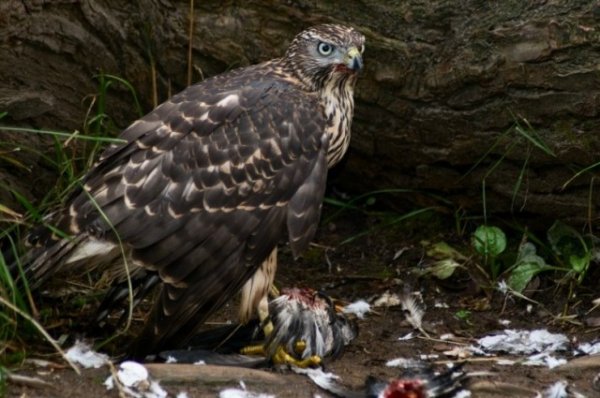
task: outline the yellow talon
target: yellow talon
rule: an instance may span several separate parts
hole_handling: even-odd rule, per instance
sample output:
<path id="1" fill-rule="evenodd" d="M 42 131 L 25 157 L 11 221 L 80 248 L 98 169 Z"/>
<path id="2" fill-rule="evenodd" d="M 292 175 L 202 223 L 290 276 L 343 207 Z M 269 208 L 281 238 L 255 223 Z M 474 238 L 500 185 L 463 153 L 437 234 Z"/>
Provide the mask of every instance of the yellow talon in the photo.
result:
<path id="1" fill-rule="evenodd" d="M 278 346 L 275 353 L 271 359 L 275 365 L 293 365 L 301 368 L 305 368 L 320 365 L 322 361 L 321 357 L 314 355 L 304 359 L 297 359 L 287 353 L 283 346 Z M 240 353 L 244 355 L 266 355 L 266 351 L 264 345 L 251 345 L 241 349 Z M 295 345 L 295 351 L 300 355 L 306 347 L 306 343 L 303 341 L 298 341 Z"/>
<path id="2" fill-rule="evenodd" d="M 305 341 L 301 340 L 299 341 L 297 341 L 294 346 L 294 351 L 299 355 L 303 353 L 307 346 Z"/>
<path id="3" fill-rule="evenodd" d="M 261 355 L 265 356 L 266 354 L 264 346 L 259 344 L 260 345 L 253 345 L 247 346 L 241 349 L 240 353 L 244 355 Z"/>
<path id="4" fill-rule="evenodd" d="M 316 366 L 320 365 L 322 360 L 319 356 L 314 355 L 304 359 L 299 360 L 289 355 L 282 346 L 279 346 L 276 351 L 272 359 L 275 364 L 282 364 L 293 365 L 302 368 L 306 368 L 312 366 Z"/>

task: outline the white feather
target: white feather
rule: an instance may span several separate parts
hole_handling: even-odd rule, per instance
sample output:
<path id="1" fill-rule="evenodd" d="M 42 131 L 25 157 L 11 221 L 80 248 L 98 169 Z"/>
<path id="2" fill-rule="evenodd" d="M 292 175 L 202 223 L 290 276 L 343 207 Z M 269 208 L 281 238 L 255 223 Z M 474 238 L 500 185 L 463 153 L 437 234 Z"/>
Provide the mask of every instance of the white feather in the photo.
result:
<path id="1" fill-rule="evenodd" d="M 107 241 L 103 241 L 91 238 L 90 238 L 77 247 L 70 257 L 66 260 L 66 264 L 70 264 L 78 261 L 84 259 L 92 257 L 106 255 L 112 251 L 116 246 L 115 244 Z"/>

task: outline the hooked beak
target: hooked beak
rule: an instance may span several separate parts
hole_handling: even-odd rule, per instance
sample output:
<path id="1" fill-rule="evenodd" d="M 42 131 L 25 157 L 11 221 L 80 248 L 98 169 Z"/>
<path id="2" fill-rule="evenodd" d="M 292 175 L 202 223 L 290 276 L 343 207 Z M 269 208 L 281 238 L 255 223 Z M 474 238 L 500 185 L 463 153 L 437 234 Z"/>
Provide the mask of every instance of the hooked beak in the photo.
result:
<path id="1" fill-rule="evenodd" d="M 355 72 L 360 71 L 363 67 L 363 63 L 362 56 L 359 50 L 355 47 L 351 47 L 347 52 L 344 59 L 345 66 L 349 69 Z"/>

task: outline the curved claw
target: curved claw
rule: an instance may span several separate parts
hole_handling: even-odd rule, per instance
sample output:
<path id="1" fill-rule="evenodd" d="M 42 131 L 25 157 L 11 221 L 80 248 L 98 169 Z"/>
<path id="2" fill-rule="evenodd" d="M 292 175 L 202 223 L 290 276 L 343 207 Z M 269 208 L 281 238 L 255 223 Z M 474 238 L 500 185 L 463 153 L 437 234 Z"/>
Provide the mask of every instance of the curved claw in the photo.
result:
<path id="1" fill-rule="evenodd" d="M 288 354 L 285 350 L 283 346 L 278 346 L 278 347 L 272 359 L 275 364 L 280 365 L 293 365 L 297 367 L 304 368 L 318 366 L 320 365 L 322 361 L 321 357 L 314 355 L 308 357 L 303 359 L 297 359 Z"/>
<path id="2" fill-rule="evenodd" d="M 281 344 L 277 348 L 271 359 L 275 365 L 291 365 L 302 368 L 321 366 L 322 360 L 321 356 L 313 355 L 303 359 L 298 359 L 289 354 Z M 243 348 L 240 352 L 245 355 L 261 355 L 266 356 L 267 352 L 264 345 L 251 345 Z M 306 343 L 303 341 L 298 341 L 295 345 L 294 350 L 300 355 L 306 347 Z"/>

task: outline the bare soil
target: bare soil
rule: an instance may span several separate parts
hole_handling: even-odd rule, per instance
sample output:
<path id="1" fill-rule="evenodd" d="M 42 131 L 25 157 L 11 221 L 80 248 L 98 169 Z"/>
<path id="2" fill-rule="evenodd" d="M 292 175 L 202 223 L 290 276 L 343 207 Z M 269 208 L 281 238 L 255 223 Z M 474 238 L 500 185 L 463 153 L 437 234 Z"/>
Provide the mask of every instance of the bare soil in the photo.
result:
<path id="1" fill-rule="evenodd" d="M 342 240 L 374 226 L 379 222 L 376 218 L 348 212 L 320 228 L 315 245 L 303 259 L 294 261 L 284 246 L 279 261 L 278 286 L 310 286 L 348 302 L 380 296 L 387 291 L 393 293 L 420 292 L 426 307 L 425 326 L 432 339 L 421 337 L 405 341 L 397 339 L 413 330 L 399 307 L 379 308 L 359 322 L 360 334 L 338 360 L 325 360 L 325 369 L 340 376 L 342 385 L 360 391 L 368 375 L 383 379 L 398 377 L 403 370 L 386 366 L 388 360 L 400 357 L 418 359 L 423 355 L 436 354 L 437 358 L 426 359 L 437 369 L 442 369 L 449 360 L 455 362 L 457 358 L 443 354 L 453 348 L 472 344 L 476 338 L 507 328 L 498 320 L 510 320 L 509 328 L 522 329 L 548 328 L 551 332 L 563 332 L 574 342 L 591 341 L 598 337 L 598 331 L 568 322 L 560 321 L 555 317 L 565 309 L 567 289 L 558 289 L 551 276 L 543 275 L 533 297 L 544 306 L 533 305 L 528 309 L 529 301 L 506 297 L 497 292 L 485 292 L 477 286 L 466 272 L 459 272 L 448 280 L 439 281 L 431 277 L 417 277 L 414 271 L 425 266 L 426 260 L 420 240 L 426 237 L 430 241 L 455 239 L 450 232 L 452 227 L 434 221 L 400 224 L 359 238 L 349 244 L 337 246 Z M 593 380 L 600 370 L 597 365 L 583 368 L 567 367 L 563 369 L 517 365 L 503 366 L 488 358 L 466 358 L 467 371 L 490 371 L 495 375 L 472 378 L 471 384 L 474 397 L 531 397 L 559 380 L 566 380 L 572 388 L 588 397 L 600 396 L 600 392 L 594 389 Z M 117 397 L 117 391 L 107 391 L 102 384 L 109 374 L 108 368 L 84 370 L 80 377 L 70 369 L 32 368 L 23 365 L 16 373 L 37 376 L 51 383 L 52 387 L 36 388 L 10 384 L 8 397 Z M 249 391 L 271 394 L 281 397 L 297 397 L 330 396 L 305 377 L 287 371 L 273 370 L 276 375 L 284 380 L 284 384 L 245 381 Z M 182 383 L 160 382 L 174 397 L 183 390 L 191 397 L 217 396 L 224 388 L 239 387 L 239 380 L 232 379 L 224 383 L 206 383 L 201 380 Z M 575 320 L 580 320 L 591 306 L 594 291 L 581 286 L 577 303 L 569 303 L 567 313 L 579 315 Z M 231 304 L 214 318 L 218 320 L 234 319 L 235 305 Z M 438 340 L 440 335 L 451 333 L 455 336 L 452 342 Z M 470 311 L 467 317 L 456 317 L 457 311 Z M 571 358 L 569 351 L 558 356 Z M 29 357 L 37 357 L 32 351 Z"/>

